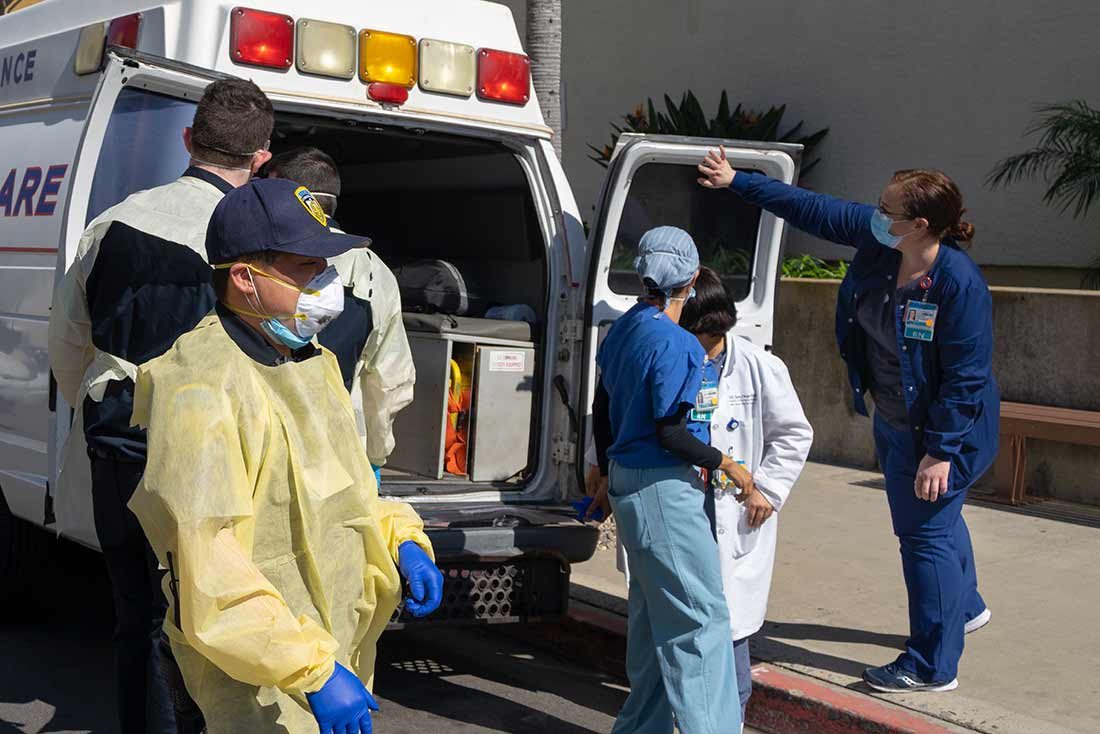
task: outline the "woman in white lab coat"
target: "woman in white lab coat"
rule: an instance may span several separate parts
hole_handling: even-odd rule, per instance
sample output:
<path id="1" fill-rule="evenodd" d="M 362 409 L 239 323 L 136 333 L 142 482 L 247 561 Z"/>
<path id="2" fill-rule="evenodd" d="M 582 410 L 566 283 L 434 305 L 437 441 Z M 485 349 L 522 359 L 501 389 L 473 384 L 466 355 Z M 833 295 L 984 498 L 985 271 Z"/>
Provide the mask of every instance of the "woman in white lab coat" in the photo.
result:
<path id="1" fill-rule="evenodd" d="M 735 500 L 736 487 L 722 488 L 720 480 L 712 482 L 713 524 L 719 549 L 724 592 L 728 604 L 742 708 L 751 693 L 748 638 L 763 626 L 776 551 L 778 515 L 807 459 L 813 435 L 784 363 L 777 357 L 734 333 L 736 307 L 717 273 L 704 267 L 695 283 L 696 297 L 686 303 L 680 325 L 695 334 L 708 354 L 703 376 L 717 382 L 717 402 L 713 411 L 692 416 L 699 421 L 689 427 L 701 438 L 708 433 L 710 444 L 750 469 L 757 491 L 743 504 Z"/>

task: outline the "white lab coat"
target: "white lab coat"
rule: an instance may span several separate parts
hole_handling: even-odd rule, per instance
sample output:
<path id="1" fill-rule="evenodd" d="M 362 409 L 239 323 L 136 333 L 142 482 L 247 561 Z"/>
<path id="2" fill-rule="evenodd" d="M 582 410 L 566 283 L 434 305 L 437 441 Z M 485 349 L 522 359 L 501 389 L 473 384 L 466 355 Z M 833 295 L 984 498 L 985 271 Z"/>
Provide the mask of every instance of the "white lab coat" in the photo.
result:
<path id="1" fill-rule="evenodd" d="M 777 510 L 762 526 L 754 530 L 748 527 L 745 507 L 734 498 L 733 491 L 715 490 L 715 521 L 724 590 L 729 610 L 732 640 L 740 640 L 758 631 L 764 622 L 775 556 L 778 516 L 803 468 L 811 446 L 813 435 L 785 365 L 780 359 L 730 331 L 726 336 L 727 360 L 719 382 L 719 404 L 711 418 L 711 444 L 736 461 L 743 461 L 753 475 L 756 487 Z"/>

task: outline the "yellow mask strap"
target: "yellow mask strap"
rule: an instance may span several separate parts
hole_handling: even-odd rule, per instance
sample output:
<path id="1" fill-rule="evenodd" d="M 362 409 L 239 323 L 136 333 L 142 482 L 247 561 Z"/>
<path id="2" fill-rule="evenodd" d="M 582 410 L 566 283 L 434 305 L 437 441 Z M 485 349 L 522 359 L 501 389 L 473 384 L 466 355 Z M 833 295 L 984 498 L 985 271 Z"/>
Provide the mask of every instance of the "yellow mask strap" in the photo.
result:
<path id="1" fill-rule="evenodd" d="M 308 295 L 316 296 L 320 293 L 317 289 L 303 288 L 278 276 L 269 273 L 257 267 L 250 263 L 237 261 L 239 262 L 224 263 L 212 266 L 215 269 L 227 269 L 236 264 L 243 265 L 255 274 L 273 281 L 283 286 Z"/>

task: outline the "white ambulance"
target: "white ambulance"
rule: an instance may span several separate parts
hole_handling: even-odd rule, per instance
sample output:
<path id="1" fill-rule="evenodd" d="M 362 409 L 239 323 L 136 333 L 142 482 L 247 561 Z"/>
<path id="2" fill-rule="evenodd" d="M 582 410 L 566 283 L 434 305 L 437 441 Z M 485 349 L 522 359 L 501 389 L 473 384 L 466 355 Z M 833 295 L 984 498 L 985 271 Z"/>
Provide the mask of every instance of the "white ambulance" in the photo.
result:
<path id="1" fill-rule="evenodd" d="M 639 236 L 651 226 L 673 223 L 695 234 L 705 262 L 724 273 L 738 300 L 741 329 L 758 344 L 770 344 L 784 223 L 723 193 L 697 187 L 695 165 L 718 140 L 622 136 L 586 239 L 583 217 L 555 153 L 531 86 L 529 65 L 508 8 L 477 0 L 257 1 L 257 8 L 210 0 L 47 0 L 0 19 L 0 599 L 18 600 L 19 583 L 34 568 L 43 528 L 85 545 L 96 547 L 89 488 L 78 484 L 59 492 L 56 474 L 73 418 L 49 374 L 46 334 L 53 283 L 72 261 L 80 233 L 92 218 L 135 191 L 170 182 L 189 162 L 180 137 L 206 84 L 225 75 L 252 79 L 270 96 L 277 114 L 272 151 L 315 145 L 337 160 L 344 181 L 338 217 L 343 230 L 372 236 L 376 252 L 394 268 L 415 260 L 444 260 L 482 300 L 535 316 L 519 321 L 449 314 L 405 314 L 417 370 L 416 398 L 395 423 L 397 448 L 387 464 L 381 491 L 414 502 L 425 520 L 447 578 L 444 606 L 435 621 L 520 621 L 561 615 L 567 603 L 569 566 L 592 556 L 597 530 L 572 520 L 566 500 L 581 493 L 586 425 L 594 382 L 593 356 L 602 330 L 635 302 L 641 288 L 630 267 Z M 725 142 L 734 165 L 793 183 L 799 169 L 801 146 Z M 464 473 L 453 472 L 448 396 L 470 393 L 461 417 L 467 432 Z"/>

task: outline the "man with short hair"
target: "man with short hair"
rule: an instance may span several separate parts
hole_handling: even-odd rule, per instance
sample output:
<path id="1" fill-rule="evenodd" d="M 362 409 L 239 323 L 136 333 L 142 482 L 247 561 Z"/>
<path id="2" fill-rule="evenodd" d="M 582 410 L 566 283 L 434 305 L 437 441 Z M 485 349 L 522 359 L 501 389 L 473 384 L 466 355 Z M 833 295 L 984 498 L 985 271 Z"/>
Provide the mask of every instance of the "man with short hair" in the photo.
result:
<path id="1" fill-rule="evenodd" d="M 412 401 L 415 381 L 415 369 L 403 321 L 399 288 L 393 272 L 366 245 L 331 259 L 349 292 L 349 298 L 343 314 L 319 336 L 319 341 L 336 355 L 347 387 L 351 391 L 357 427 L 380 484 L 380 469 L 395 446 L 392 428 L 395 415 Z M 262 173 L 298 182 L 311 190 L 329 218 L 329 226 L 339 233 L 339 226 L 333 218 L 341 190 L 341 178 L 336 164 L 330 156 L 315 147 L 300 147 L 274 156 Z"/>
<path id="2" fill-rule="evenodd" d="M 440 603 L 443 583 L 420 519 L 407 503 L 380 500 L 370 464 L 355 433 L 351 403 L 333 355 L 312 342 L 343 308 L 343 286 L 326 259 L 362 243 L 362 239 L 331 232 L 313 194 L 293 181 L 258 179 L 226 195 L 211 218 L 205 249 L 216 271 L 217 308 L 162 356 L 139 368 L 132 421 L 148 429 L 148 462 L 142 482 L 130 502 L 162 564 L 169 570 L 170 608 L 164 627 L 188 690 L 203 713 L 208 733 L 369 734 L 375 704 L 370 692 L 376 644 L 402 597 L 401 576 L 409 583 L 405 609 L 416 617 L 431 613 Z"/>
<path id="3" fill-rule="evenodd" d="M 64 454 L 56 493 L 58 521 L 70 524 L 88 483 L 87 468 L 90 457 L 92 506 L 96 532 L 110 575 L 116 615 L 115 645 L 120 731 L 124 734 L 175 731 L 171 699 L 161 671 L 157 644 L 166 606 L 156 562 L 135 516 L 125 507 L 145 469 L 146 433 L 130 425 L 136 366 L 160 355 L 213 308 L 214 298 L 204 245 L 208 218 L 225 193 L 241 185 L 270 158 L 267 148 L 273 125 L 273 106 L 252 82 L 230 78 L 210 84 L 199 101 L 191 127 L 183 129 L 183 142 L 191 157 L 190 167 L 175 182 L 133 194 L 95 219 L 82 234 L 74 261 L 55 289 L 49 326 L 49 361 L 60 392 L 76 411 Z"/>

